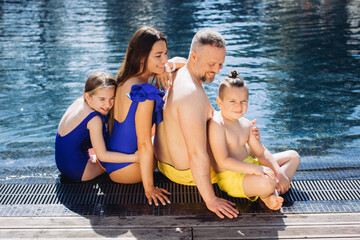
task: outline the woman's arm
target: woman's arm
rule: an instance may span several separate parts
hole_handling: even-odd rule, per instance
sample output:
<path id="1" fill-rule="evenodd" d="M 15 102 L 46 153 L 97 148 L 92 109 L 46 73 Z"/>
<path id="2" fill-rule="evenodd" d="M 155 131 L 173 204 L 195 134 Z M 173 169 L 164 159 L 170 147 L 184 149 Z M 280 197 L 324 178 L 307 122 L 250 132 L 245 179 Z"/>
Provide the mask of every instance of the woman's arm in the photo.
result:
<path id="1" fill-rule="evenodd" d="M 167 89 L 171 86 L 173 82 L 172 73 L 176 71 L 180 68 L 186 65 L 187 59 L 186 59 L 182 57 L 175 57 L 173 58 L 168 60 L 168 63 L 165 64 L 165 70 L 163 74 L 154 75 L 157 81 L 156 82 L 156 86 L 159 90 L 162 86 L 163 89 Z"/>
<path id="2" fill-rule="evenodd" d="M 143 102 L 139 102 L 137 110 L 135 116 L 135 124 L 137 136 L 138 147 L 138 151 L 140 163 L 140 167 L 141 173 L 145 194 L 148 199 L 149 204 L 152 204 L 153 200 L 157 207 L 159 201 L 164 205 L 166 205 L 166 202 L 171 203 L 167 197 L 164 193 L 169 194 L 166 190 L 158 188 L 154 186 L 153 173 L 155 166 L 154 156 L 152 143 L 151 138 L 152 118 L 154 105 L 154 101 L 148 100 Z"/>
<path id="3" fill-rule="evenodd" d="M 125 153 L 107 151 L 104 140 L 103 133 L 103 123 L 100 117 L 96 116 L 90 120 L 87 125 L 88 130 L 89 128 L 91 142 L 97 158 L 104 162 L 120 163 L 125 162 L 138 162 L 138 158 L 137 154 L 123 154 Z"/>
<path id="4" fill-rule="evenodd" d="M 182 57 L 174 57 L 168 60 L 169 67 L 171 71 L 171 72 L 175 72 L 176 71 L 180 68 L 186 65 L 187 61 L 187 59 Z"/>

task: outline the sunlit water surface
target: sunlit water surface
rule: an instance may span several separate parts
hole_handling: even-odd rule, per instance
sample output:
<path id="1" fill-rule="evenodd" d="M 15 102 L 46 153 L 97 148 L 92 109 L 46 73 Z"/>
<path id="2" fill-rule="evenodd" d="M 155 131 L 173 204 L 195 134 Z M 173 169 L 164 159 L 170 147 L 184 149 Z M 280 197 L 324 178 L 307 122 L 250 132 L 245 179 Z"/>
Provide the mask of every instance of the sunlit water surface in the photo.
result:
<path id="1" fill-rule="evenodd" d="M 297 179 L 338 178 L 359 178 L 360 156 L 359 144 L 360 124 L 360 1 L 274 1 L 160 1 L 101 1 L 97 0 L 61 1 L 12 1 L 0 0 L 0 179 L 19 177 L 57 177 L 59 173 L 54 162 L 54 142 L 58 124 L 67 107 L 78 97 L 82 95 L 84 83 L 88 75 L 98 70 L 109 72 L 115 75 L 122 61 L 131 35 L 141 26 L 148 25 L 158 28 L 168 37 L 170 55 L 187 57 L 192 37 L 198 30 L 209 27 L 218 30 L 227 40 L 227 56 L 223 68 L 212 84 L 206 85 L 206 89 L 213 106 L 217 109 L 215 100 L 219 82 L 233 69 L 240 71 L 250 87 L 249 109 L 245 117 L 258 120 L 263 143 L 273 152 L 294 149 L 303 156 Z"/>

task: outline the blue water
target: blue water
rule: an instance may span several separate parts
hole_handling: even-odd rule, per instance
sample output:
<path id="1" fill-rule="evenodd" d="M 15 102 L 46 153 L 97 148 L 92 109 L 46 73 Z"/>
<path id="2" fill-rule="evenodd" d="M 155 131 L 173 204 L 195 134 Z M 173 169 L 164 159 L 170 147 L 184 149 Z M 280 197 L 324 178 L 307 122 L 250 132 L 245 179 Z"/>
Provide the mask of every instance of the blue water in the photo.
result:
<path id="1" fill-rule="evenodd" d="M 18 177 L 57 177 L 59 173 L 54 162 L 54 141 L 58 124 L 67 107 L 78 97 L 82 95 L 84 83 L 88 75 L 98 70 L 116 74 L 124 56 L 128 42 L 134 32 L 143 25 L 155 26 L 169 38 L 169 55 L 187 57 L 192 37 L 198 30 L 209 27 L 218 30 L 227 40 L 227 55 L 223 70 L 218 74 L 214 83 L 206 85 L 208 95 L 214 107 L 218 83 L 233 69 L 238 70 L 248 83 L 250 89 L 249 110 L 245 117 L 258 120 L 262 141 L 272 152 L 295 149 L 301 154 L 302 160 L 297 179 L 336 178 L 359 178 L 360 156 L 360 1 L 300 1 L 253 0 L 245 1 L 176 1 L 156 0 L 150 1 L 80 0 L 76 1 L 64 0 L 12 1 L 0 0 L 0 180 Z"/>

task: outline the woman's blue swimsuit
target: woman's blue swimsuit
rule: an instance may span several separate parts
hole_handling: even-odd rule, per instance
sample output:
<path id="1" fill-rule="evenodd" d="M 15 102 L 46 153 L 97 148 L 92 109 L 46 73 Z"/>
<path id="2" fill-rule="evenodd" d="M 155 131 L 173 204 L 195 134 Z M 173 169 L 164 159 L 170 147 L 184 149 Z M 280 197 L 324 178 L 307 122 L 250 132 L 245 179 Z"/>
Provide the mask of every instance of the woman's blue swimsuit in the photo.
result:
<path id="1" fill-rule="evenodd" d="M 162 114 L 164 102 L 162 98 L 164 95 L 164 93 L 155 88 L 153 85 L 147 83 L 139 85 L 134 85 L 132 86 L 130 94 L 126 94 L 132 101 L 127 115 L 124 121 L 120 123 L 114 119 L 114 124 L 112 134 L 108 134 L 106 140 L 107 149 L 110 151 L 114 151 L 129 154 L 133 154 L 138 150 L 136 129 L 135 126 L 135 116 L 138 105 L 139 102 L 143 102 L 147 100 L 154 100 L 154 108 L 153 112 L 152 123 L 159 124 L 162 120 Z M 131 162 L 125 163 L 111 163 L 99 161 L 109 174 L 115 171 L 123 168 L 131 164 Z"/>
<path id="2" fill-rule="evenodd" d="M 88 122 L 96 116 L 100 116 L 103 122 L 103 131 L 105 135 L 106 128 L 105 127 L 106 119 L 103 115 L 98 112 L 91 112 L 78 126 L 69 133 L 64 136 L 60 136 L 57 132 L 55 143 L 55 160 L 58 168 L 63 175 L 72 180 L 77 181 L 81 181 L 82 176 L 89 158 L 89 154 L 88 150 L 92 147 L 90 139 L 90 133 L 87 127 Z"/>

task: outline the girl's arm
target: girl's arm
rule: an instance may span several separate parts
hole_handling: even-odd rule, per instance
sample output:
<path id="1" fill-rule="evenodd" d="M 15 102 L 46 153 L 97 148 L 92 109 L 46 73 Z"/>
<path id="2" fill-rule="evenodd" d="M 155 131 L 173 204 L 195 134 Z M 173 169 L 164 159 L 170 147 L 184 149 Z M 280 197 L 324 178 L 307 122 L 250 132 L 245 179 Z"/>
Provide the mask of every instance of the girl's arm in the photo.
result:
<path id="1" fill-rule="evenodd" d="M 289 189 L 290 181 L 281 168 L 268 149 L 263 145 L 259 139 L 257 139 L 255 135 L 251 134 L 250 135 L 249 140 L 248 142 L 249 146 L 256 157 L 257 157 L 261 164 L 270 168 L 273 170 L 277 178 L 277 181 L 280 186 L 281 189 Z"/>
<path id="2" fill-rule="evenodd" d="M 153 147 L 151 139 L 152 118 L 154 105 L 154 101 L 147 100 L 143 102 L 139 102 L 137 110 L 135 116 L 135 124 L 137 136 L 138 147 L 138 151 L 140 163 L 140 167 L 141 173 L 145 194 L 148 199 L 149 204 L 152 204 L 153 200 L 157 207 L 159 201 L 164 205 L 166 205 L 166 202 L 171 203 L 165 194 L 169 194 L 165 189 L 161 189 L 154 186 L 153 173 L 155 166 Z"/>
<path id="3" fill-rule="evenodd" d="M 262 143 L 259 139 L 258 139 L 250 132 L 249 137 L 248 144 L 251 150 L 258 159 L 260 163 L 272 169 L 275 173 L 276 174 L 280 171 L 281 171 L 280 167 L 275 160 L 270 152 Z M 250 126 L 249 129 L 249 132 L 253 126 L 249 121 Z"/>
<path id="4" fill-rule="evenodd" d="M 125 153 L 107 151 L 104 140 L 103 133 L 103 123 L 100 117 L 96 116 L 90 120 L 87 125 L 88 130 L 89 128 L 91 142 L 97 158 L 104 162 L 120 163 L 125 162 L 138 162 L 138 159 L 137 154 L 123 154 Z"/>

